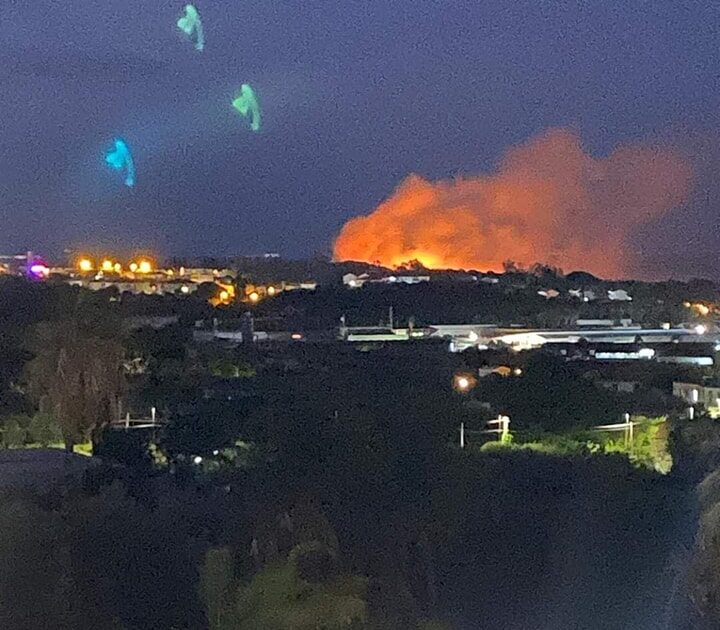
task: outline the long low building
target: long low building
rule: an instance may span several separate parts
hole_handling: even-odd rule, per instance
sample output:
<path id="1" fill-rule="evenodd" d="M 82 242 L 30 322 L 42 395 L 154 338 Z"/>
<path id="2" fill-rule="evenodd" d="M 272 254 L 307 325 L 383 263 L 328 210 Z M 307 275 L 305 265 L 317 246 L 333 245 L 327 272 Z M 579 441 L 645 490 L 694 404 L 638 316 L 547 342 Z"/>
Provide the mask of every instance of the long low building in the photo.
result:
<path id="1" fill-rule="evenodd" d="M 578 343 L 582 341 L 597 343 L 625 343 L 637 341 L 648 344 L 677 342 L 716 341 L 716 336 L 711 335 L 688 328 L 654 329 L 646 329 L 638 327 L 615 327 L 604 329 L 589 329 L 549 330 L 533 329 L 520 331 L 516 330 L 505 330 L 497 329 L 492 339 L 513 347 L 524 348 L 531 348 L 553 343 Z"/>
<path id="2" fill-rule="evenodd" d="M 718 343 L 718 335 L 686 327 L 651 329 L 632 326 L 562 330 L 503 327 L 491 324 L 435 324 L 417 329 L 381 327 L 349 327 L 343 329 L 343 338 L 351 342 L 396 342 L 422 338 L 442 338 L 448 340 L 452 351 L 460 352 L 473 347 L 483 348 L 491 344 L 502 344 L 517 350 L 531 349 L 541 347 L 547 344 L 576 344 L 582 342 L 597 344 L 625 344 L 639 342 L 645 344 L 690 343 Z"/>
<path id="3" fill-rule="evenodd" d="M 505 327 L 483 324 L 456 324 L 450 325 L 440 324 L 427 327 L 427 335 L 431 337 L 444 337 L 450 340 L 454 351 L 462 351 L 472 347 L 483 347 L 496 342 L 519 350 L 537 348 L 547 344 L 574 344 L 584 341 L 592 343 L 611 343 L 624 344 L 639 341 L 646 344 L 685 342 L 717 342 L 719 336 L 687 327 L 651 329 L 634 326 L 628 326 L 581 328 L 561 330 L 553 329 L 537 329 L 514 327 Z"/>

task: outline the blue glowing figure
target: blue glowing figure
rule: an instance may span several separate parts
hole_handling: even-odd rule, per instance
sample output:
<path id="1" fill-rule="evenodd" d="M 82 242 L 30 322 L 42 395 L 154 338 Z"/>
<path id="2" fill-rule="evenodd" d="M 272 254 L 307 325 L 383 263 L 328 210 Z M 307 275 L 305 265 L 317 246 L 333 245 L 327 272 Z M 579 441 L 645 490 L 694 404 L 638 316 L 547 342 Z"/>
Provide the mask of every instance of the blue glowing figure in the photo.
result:
<path id="1" fill-rule="evenodd" d="M 135 169 L 134 164 L 130 150 L 127 144 L 121 139 L 115 139 L 113 149 L 109 150 L 105 158 L 106 163 L 114 170 L 125 171 L 125 184 L 129 187 L 133 187 L 135 183 Z"/>
<path id="2" fill-rule="evenodd" d="M 233 107 L 242 115 L 250 118 L 250 125 L 252 130 L 257 132 L 260 128 L 261 117 L 259 105 L 255 94 L 251 87 L 247 84 L 243 84 L 240 89 L 240 93 L 232 102 Z"/>
<path id="3" fill-rule="evenodd" d="M 197 9 L 193 5 L 189 4 L 185 6 L 185 15 L 177 20 L 177 27 L 194 43 L 196 50 L 201 51 L 204 49 L 204 33 L 202 23 Z"/>

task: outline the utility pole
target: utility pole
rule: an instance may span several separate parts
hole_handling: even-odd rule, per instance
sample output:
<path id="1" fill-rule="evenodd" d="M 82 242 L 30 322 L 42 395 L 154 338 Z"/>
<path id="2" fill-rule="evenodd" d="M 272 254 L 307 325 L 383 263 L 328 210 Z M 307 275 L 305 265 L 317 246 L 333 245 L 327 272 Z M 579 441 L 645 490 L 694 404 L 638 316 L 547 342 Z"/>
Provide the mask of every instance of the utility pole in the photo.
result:
<path id="1" fill-rule="evenodd" d="M 347 331 L 346 316 L 344 313 L 340 318 L 340 324 L 339 331 L 340 337 L 343 341 L 347 339 Z"/>
<path id="2" fill-rule="evenodd" d="M 460 427 L 460 448 L 463 449 L 465 448 L 465 435 L 464 422 L 461 422 Z"/>
<path id="3" fill-rule="evenodd" d="M 505 443 L 507 440 L 509 432 L 509 428 L 510 420 L 508 416 L 500 416 L 499 420 L 501 421 L 501 442 Z"/>
<path id="4" fill-rule="evenodd" d="M 391 305 L 389 308 L 389 326 L 391 330 L 394 329 L 394 315 L 393 308 Z"/>

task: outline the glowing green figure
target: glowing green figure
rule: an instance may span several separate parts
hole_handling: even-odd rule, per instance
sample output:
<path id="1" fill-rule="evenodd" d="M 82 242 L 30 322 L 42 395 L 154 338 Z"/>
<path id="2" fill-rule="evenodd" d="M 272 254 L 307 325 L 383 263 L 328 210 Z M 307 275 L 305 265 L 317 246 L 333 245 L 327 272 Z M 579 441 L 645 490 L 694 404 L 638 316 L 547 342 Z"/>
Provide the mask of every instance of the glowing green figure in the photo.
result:
<path id="1" fill-rule="evenodd" d="M 189 4 L 185 6 L 185 15 L 177 20 L 177 27 L 194 42 L 196 50 L 202 51 L 204 47 L 204 33 L 202 23 L 197 9 L 193 5 Z"/>
<path id="2" fill-rule="evenodd" d="M 113 149 L 109 150 L 105 157 L 105 161 L 112 169 L 120 171 L 125 170 L 125 184 L 129 187 L 134 187 L 136 178 L 135 171 L 134 162 L 129 148 L 125 141 L 121 139 L 115 139 Z"/>
<path id="3" fill-rule="evenodd" d="M 259 131 L 260 127 L 261 118 L 259 105 L 255 94 L 251 87 L 247 84 L 243 84 L 240 89 L 240 93 L 232 102 L 233 107 L 242 115 L 250 118 L 250 126 L 253 131 Z"/>

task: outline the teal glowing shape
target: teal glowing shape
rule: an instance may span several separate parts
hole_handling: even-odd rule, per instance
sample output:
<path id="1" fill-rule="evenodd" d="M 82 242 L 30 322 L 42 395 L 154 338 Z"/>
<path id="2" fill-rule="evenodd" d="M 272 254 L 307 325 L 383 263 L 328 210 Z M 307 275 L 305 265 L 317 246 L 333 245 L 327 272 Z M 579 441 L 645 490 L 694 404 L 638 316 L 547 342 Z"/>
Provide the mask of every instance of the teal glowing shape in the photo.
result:
<path id="1" fill-rule="evenodd" d="M 202 51 L 204 47 L 204 33 L 202 23 L 197 9 L 193 5 L 189 4 L 185 6 L 185 15 L 179 18 L 177 22 L 177 26 L 194 44 L 197 51 Z"/>
<path id="2" fill-rule="evenodd" d="M 253 131 L 259 131 L 261 118 L 259 105 L 255 94 L 251 87 L 247 84 L 243 84 L 237 97 L 232 102 L 233 107 L 242 115 L 250 118 L 250 126 Z"/>
<path id="3" fill-rule="evenodd" d="M 120 171 L 125 170 L 125 184 L 129 187 L 133 187 L 135 183 L 135 168 L 130 149 L 123 139 L 115 139 L 113 148 L 109 150 L 105 157 L 105 161 L 112 169 Z"/>

